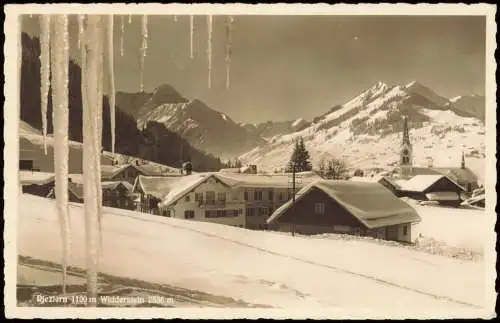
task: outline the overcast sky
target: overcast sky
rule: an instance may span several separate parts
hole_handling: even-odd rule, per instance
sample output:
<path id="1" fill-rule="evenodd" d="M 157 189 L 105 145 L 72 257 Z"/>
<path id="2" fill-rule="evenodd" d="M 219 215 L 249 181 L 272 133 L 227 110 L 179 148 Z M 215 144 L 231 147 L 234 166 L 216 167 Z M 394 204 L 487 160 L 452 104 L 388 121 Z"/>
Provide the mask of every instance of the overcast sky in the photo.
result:
<path id="1" fill-rule="evenodd" d="M 323 113 L 336 104 L 341 104 L 380 80 L 388 84 L 405 84 L 416 79 L 446 97 L 475 93 L 485 95 L 485 17 L 432 16 L 235 16 L 230 90 L 225 88 L 225 16 L 214 16 L 213 39 L 213 69 L 212 88 L 208 90 L 207 45 L 207 29 L 206 16 L 195 16 L 194 59 L 189 57 L 189 16 L 179 16 L 176 22 L 172 16 L 149 16 L 149 40 L 145 68 L 144 84 L 146 93 L 165 83 L 170 84 L 188 99 L 198 98 L 213 108 L 226 113 L 236 121 L 257 122 L 272 120 L 291 120 L 301 117 L 310 119 Z M 115 65 L 117 90 L 138 93 L 140 85 L 139 77 L 141 34 L 140 16 L 133 16 L 131 25 L 125 15 L 124 57 L 120 56 L 120 16 L 115 16 Z M 31 35 L 38 35 L 38 19 L 25 17 L 22 28 Z M 76 38 L 76 20 L 72 16 L 70 30 L 72 55 L 77 59 Z"/>

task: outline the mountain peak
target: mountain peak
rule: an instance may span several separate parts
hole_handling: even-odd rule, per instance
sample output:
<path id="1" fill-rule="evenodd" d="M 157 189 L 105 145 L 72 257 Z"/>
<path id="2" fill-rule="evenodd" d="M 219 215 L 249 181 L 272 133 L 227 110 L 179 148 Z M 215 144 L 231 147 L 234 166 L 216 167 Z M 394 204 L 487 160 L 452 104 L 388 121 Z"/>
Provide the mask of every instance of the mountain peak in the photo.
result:
<path id="1" fill-rule="evenodd" d="M 175 103 L 178 102 L 186 102 L 187 100 L 179 94 L 179 92 L 169 84 L 164 84 L 157 87 L 153 90 L 153 96 L 158 99 L 162 101 Z"/>

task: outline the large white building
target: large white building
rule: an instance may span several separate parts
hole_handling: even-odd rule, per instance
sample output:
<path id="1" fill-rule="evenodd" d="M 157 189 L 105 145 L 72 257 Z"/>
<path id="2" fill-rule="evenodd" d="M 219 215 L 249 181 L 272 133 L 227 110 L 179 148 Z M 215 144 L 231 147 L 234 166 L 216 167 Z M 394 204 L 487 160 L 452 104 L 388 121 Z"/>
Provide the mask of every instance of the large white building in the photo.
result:
<path id="1" fill-rule="evenodd" d="M 292 184 L 290 175 L 282 174 L 265 175 L 259 174 L 243 174 L 215 172 L 173 177 L 151 177 L 139 176 L 134 186 L 134 192 L 140 196 L 138 206 L 139 211 L 170 217 L 201 221 L 206 221 L 254 229 L 264 229 L 268 227 L 266 221 L 276 208 L 287 202 L 292 196 Z M 321 178 L 313 173 L 298 173 L 296 183 L 296 190 Z"/>

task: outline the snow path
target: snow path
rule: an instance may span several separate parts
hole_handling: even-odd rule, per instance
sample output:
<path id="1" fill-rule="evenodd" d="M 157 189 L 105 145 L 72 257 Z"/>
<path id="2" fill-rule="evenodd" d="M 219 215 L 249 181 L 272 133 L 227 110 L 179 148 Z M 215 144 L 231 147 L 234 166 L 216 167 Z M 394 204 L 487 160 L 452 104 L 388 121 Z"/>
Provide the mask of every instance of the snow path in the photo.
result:
<path id="1" fill-rule="evenodd" d="M 445 307 L 480 308 L 483 302 L 483 264 L 479 262 L 464 262 L 395 247 L 377 245 L 360 241 L 339 241 L 294 237 L 270 232 L 254 231 L 206 223 L 166 218 L 117 209 L 103 208 L 107 215 L 103 223 L 104 249 L 100 271 L 115 275 L 152 281 L 159 281 L 184 288 L 201 290 L 208 293 L 227 296 L 253 303 L 266 304 L 279 307 L 318 306 L 363 307 L 367 308 L 400 306 L 401 309 L 420 308 L 441 310 Z M 59 245 L 52 235 L 57 229 L 55 216 L 49 211 L 54 208 L 52 201 L 22 194 L 20 201 L 22 207 L 19 222 L 19 254 L 56 262 Z M 84 264 L 82 246 L 76 246 L 70 265 Z M 82 218 L 82 206 L 71 205 L 71 212 L 76 219 Z M 83 234 L 78 223 L 72 223 L 76 241 L 82 240 Z M 54 241 L 42 245 L 35 241 Z M 42 214 L 36 212 L 42 208 L 47 211 Z"/>

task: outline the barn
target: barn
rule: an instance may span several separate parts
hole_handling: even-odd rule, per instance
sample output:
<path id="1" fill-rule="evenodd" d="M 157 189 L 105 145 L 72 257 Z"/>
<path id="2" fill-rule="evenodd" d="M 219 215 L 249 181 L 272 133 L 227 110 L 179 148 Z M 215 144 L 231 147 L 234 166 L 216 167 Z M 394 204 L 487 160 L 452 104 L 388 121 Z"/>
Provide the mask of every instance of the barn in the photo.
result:
<path id="1" fill-rule="evenodd" d="M 420 222 L 420 218 L 414 209 L 383 186 L 377 183 L 329 180 L 321 180 L 306 186 L 296 194 L 295 202 L 289 201 L 276 210 L 267 221 L 267 223 L 277 225 L 280 231 L 290 231 L 293 227 L 298 234 L 342 233 L 371 236 L 382 239 L 406 242 L 411 242 L 411 223 Z"/>
<path id="2" fill-rule="evenodd" d="M 401 183 L 400 188 L 401 195 L 417 200 L 424 201 L 436 201 L 443 205 L 458 206 L 463 200 L 463 194 L 465 193 L 465 189 L 447 176 L 443 175 L 418 175 L 405 182 Z"/>

